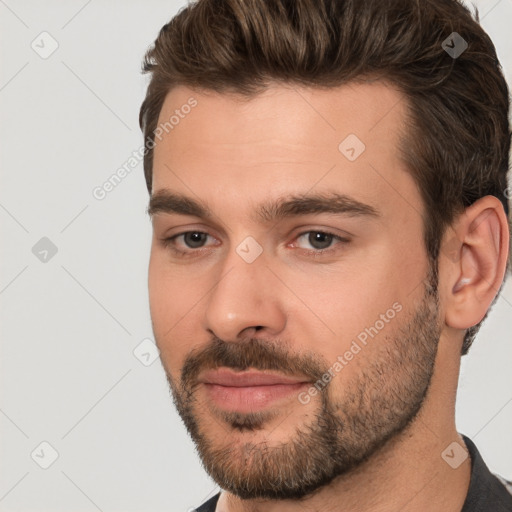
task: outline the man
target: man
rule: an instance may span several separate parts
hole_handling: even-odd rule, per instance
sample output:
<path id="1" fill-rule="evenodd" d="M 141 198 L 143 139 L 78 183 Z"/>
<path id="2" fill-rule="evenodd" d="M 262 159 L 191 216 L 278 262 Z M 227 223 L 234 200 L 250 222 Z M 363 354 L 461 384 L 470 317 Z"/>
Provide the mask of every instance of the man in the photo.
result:
<path id="1" fill-rule="evenodd" d="M 453 0 L 201 0 L 186 7 L 162 29 L 143 66 L 152 75 L 140 117 L 146 143 L 145 170 L 154 233 L 149 270 L 150 309 L 155 337 L 177 409 L 197 448 L 204 467 L 223 490 L 196 510 L 203 512 L 382 511 L 512 511 L 511 485 L 489 471 L 471 440 L 456 431 L 455 402 L 461 356 L 467 353 L 481 323 L 498 296 L 508 268 L 509 239 L 507 175 L 510 143 L 508 90 L 491 41 L 465 7 Z"/>

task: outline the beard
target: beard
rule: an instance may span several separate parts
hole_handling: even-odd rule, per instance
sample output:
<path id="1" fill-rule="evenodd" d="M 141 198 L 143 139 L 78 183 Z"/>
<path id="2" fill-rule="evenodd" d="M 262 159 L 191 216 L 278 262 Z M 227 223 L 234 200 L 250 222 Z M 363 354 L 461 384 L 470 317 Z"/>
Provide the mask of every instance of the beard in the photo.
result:
<path id="1" fill-rule="evenodd" d="M 309 497 L 341 475 L 346 475 L 367 461 L 389 442 L 405 431 L 418 414 L 427 395 L 434 369 L 440 333 L 437 267 L 431 263 L 421 302 L 393 335 L 372 341 L 373 346 L 366 358 L 359 358 L 357 370 L 349 381 L 340 383 L 339 397 L 333 397 L 332 381 L 319 393 L 317 402 L 311 401 L 314 412 L 305 414 L 301 424 L 297 424 L 284 441 L 273 445 L 268 444 L 271 431 L 264 426 L 284 413 L 278 408 L 246 413 L 218 410 L 208 415 L 208 404 L 201 404 L 195 394 L 199 372 L 223 366 L 241 371 L 251 368 L 259 370 L 276 370 L 285 375 L 306 375 L 314 382 L 320 380 L 330 365 L 315 352 L 297 356 L 280 344 L 263 342 L 256 338 L 228 344 L 217 338 L 204 349 L 192 351 L 185 360 L 179 384 L 166 372 L 174 404 L 196 447 L 205 470 L 219 486 L 242 499 L 298 500 Z M 244 431 L 267 434 L 265 440 L 241 439 Z M 224 437 L 210 429 L 216 422 Z"/>

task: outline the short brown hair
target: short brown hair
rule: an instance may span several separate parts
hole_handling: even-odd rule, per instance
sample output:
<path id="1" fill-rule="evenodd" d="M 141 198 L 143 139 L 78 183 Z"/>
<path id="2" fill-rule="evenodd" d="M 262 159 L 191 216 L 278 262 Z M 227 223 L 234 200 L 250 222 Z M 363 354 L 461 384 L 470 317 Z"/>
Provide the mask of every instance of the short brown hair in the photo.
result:
<path id="1" fill-rule="evenodd" d="M 265 89 L 273 81 L 316 87 L 335 87 L 351 81 L 379 78 L 390 82 L 405 94 L 409 104 L 408 133 L 402 140 L 400 150 L 409 172 L 419 187 L 425 207 L 424 240 L 431 263 L 437 268 L 441 239 L 446 229 L 464 209 L 485 195 L 497 196 L 508 216 L 507 179 L 511 135 L 508 121 L 509 99 L 508 90 L 493 43 L 480 25 L 477 10 L 474 19 L 468 9 L 458 0 L 198 0 L 182 10 L 164 26 L 144 59 L 143 72 L 151 72 L 151 79 L 140 112 L 139 120 L 145 141 L 144 171 L 148 190 L 151 194 L 154 135 L 162 105 L 168 92 L 176 85 L 227 93 L 232 92 L 250 97 Z M 468 44 L 467 49 L 455 57 L 446 51 L 444 41 L 455 44 L 450 38 L 455 31 Z M 466 355 L 482 322 L 466 330 L 462 351 Z M 506 267 L 510 271 L 510 257 Z"/>

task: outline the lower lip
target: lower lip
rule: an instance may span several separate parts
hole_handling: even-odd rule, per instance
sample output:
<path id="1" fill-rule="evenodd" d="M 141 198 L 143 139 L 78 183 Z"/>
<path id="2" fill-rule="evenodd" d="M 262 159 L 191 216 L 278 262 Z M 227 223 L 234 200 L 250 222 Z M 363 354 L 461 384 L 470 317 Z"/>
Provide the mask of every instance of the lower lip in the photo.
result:
<path id="1" fill-rule="evenodd" d="M 211 400 L 222 408 L 234 410 L 241 412 L 253 412 L 256 410 L 262 409 L 281 399 L 288 398 L 293 394 L 298 394 L 301 389 L 309 385 L 309 383 L 283 384 L 241 387 L 225 386 L 215 384 L 205 383 L 204 385 Z"/>

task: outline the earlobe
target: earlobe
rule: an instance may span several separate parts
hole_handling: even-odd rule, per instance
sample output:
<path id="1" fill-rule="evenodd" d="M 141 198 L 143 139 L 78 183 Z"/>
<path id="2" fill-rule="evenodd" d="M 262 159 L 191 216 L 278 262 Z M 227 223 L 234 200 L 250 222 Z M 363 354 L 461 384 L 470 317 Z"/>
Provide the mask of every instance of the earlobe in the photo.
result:
<path id="1" fill-rule="evenodd" d="M 504 277 L 508 255 L 509 233 L 508 223 L 503 207 L 497 198 L 493 196 L 485 196 L 466 209 L 456 228 L 457 236 L 449 241 L 450 246 L 456 245 L 455 249 L 459 257 L 452 260 L 449 264 L 449 273 L 453 284 L 449 284 L 449 292 L 446 298 L 446 322 L 451 328 L 466 329 L 477 324 L 482 320 L 499 290 Z"/>

